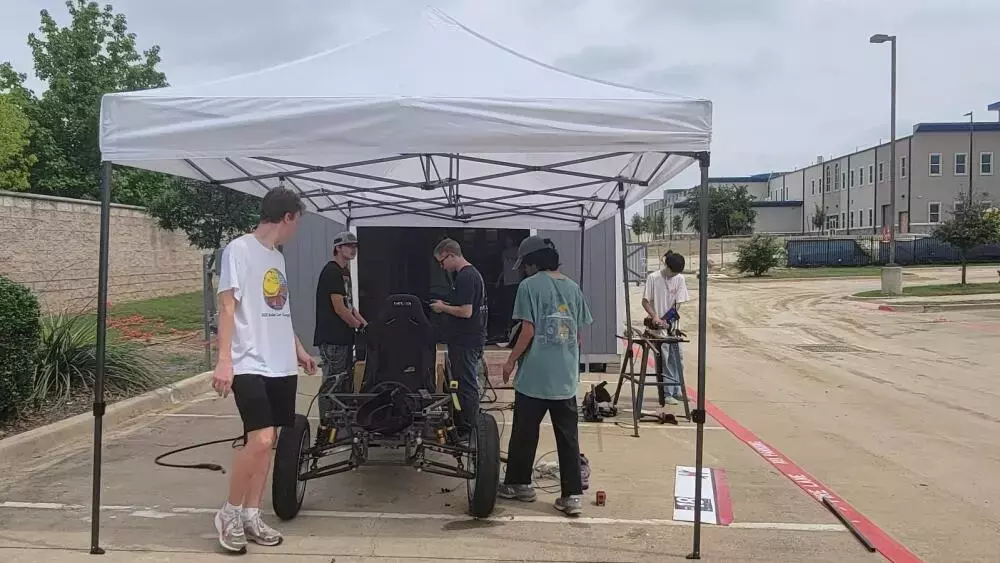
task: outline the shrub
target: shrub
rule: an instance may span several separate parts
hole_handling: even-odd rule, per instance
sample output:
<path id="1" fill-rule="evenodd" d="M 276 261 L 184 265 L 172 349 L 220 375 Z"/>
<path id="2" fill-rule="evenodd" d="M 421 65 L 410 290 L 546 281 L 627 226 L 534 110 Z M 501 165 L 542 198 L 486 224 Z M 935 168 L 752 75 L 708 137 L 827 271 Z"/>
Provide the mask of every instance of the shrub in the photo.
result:
<path id="1" fill-rule="evenodd" d="M 40 331 L 40 311 L 37 299 L 29 289 L 0 275 L 0 326 L 2 333 L 0 340 L 0 421 L 11 415 L 23 406 L 31 391 L 34 352 L 38 343 Z"/>
<path id="2" fill-rule="evenodd" d="M 736 265 L 740 273 L 750 272 L 754 276 L 759 277 L 769 270 L 782 264 L 785 256 L 785 251 L 776 238 L 771 236 L 758 234 L 754 236 L 747 242 L 739 248 Z"/>
<path id="3" fill-rule="evenodd" d="M 46 317 L 41 324 L 41 336 L 35 363 L 36 367 L 32 393 L 32 398 L 36 404 L 51 400 L 61 401 L 67 399 L 74 389 L 92 389 L 96 379 L 96 343 L 97 327 L 93 316 L 64 314 Z M 158 381 L 151 364 L 141 353 L 137 346 L 109 339 L 106 343 L 105 364 L 105 389 L 114 392 L 144 390 L 153 387 Z"/>

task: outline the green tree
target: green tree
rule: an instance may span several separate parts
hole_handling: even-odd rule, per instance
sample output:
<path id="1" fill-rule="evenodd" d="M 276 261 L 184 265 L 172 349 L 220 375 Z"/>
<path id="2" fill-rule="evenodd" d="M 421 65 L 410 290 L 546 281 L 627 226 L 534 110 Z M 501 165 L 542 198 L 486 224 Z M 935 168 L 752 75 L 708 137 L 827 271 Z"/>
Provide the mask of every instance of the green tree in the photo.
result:
<path id="1" fill-rule="evenodd" d="M 638 213 L 635 213 L 632 218 L 631 225 L 631 229 L 636 236 L 637 240 L 641 239 L 641 235 L 647 231 L 646 218 L 642 215 Z"/>
<path id="2" fill-rule="evenodd" d="M 36 156 L 25 153 L 29 143 L 30 121 L 14 98 L 12 94 L 0 94 L 0 190 L 19 191 L 27 190 L 30 186 L 29 176 L 31 167 L 36 162 Z"/>
<path id="3" fill-rule="evenodd" d="M 932 236 L 936 239 L 949 244 L 956 248 L 959 252 L 961 263 L 961 284 L 966 285 L 967 261 L 968 251 L 978 246 L 998 242 L 1000 238 L 1000 214 L 990 209 L 982 200 L 970 199 L 965 193 L 960 193 L 954 214 L 935 229 Z"/>
<path id="4" fill-rule="evenodd" d="M 259 222 L 259 199 L 254 196 L 228 188 L 180 178 L 172 181 L 152 200 L 147 208 L 150 214 L 155 217 L 162 228 L 173 231 L 179 230 L 184 232 L 193 246 L 205 250 L 214 250 L 222 247 L 228 240 L 251 231 Z"/>
<path id="5" fill-rule="evenodd" d="M 780 265 L 785 257 L 785 250 L 774 236 L 757 234 L 738 248 L 736 267 L 740 273 L 748 272 L 757 277 L 761 276 L 771 269 Z"/>
<path id="6" fill-rule="evenodd" d="M 660 238 L 664 233 L 666 229 L 666 225 L 665 218 L 662 212 L 658 212 L 647 218 L 647 230 L 653 235 Z"/>
<path id="7" fill-rule="evenodd" d="M 727 185 L 710 188 L 709 209 L 709 237 L 716 238 L 725 236 L 744 235 L 751 234 L 756 217 L 756 211 L 752 207 L 753 197 L 749 193 L 746 185 Z M 701 232 L 700 207 L 700 190 L 695 190 L 685 201 L 683 212 L 689 223 L 697 232 Z"/>
<path id="8" fill-rule="evenodd" d="M 819 204 L 815 204 L 814 214 L 812 218 L 812 225 L 815 229 L 819 230 L 823 230 L 825 226 L 826 222 L 826 212 L 821 208 Z"/>
<path id="9" fill-rule="evenodd" d="M 675 233 L 683 230 L 683 215 L 673 215 L 671 219 L 671 237 Z"/>
<path id="10" fill-rule="evenodd" d="M 160 62 L 159 47 L 155 45 L 139 54 L 135 34 L 127 32 L 126 16 L 115 12 L 110 4 L 100 8 L 99 3 L 83 0 L 68 0 L 65 4 L 71 20 L 69 25 L 60 27 L 47 9 L 41 11 L 39 33 L 29 33 L 27 42 L 33 54 L 35 75 L 47 86 L 40 97 L 22 86 L 26 75 L 17 72 L 6 62 L 0 70 L 0 91 L 11 92 L 33 124 L 29 149 L 38 159 L 31 171 L 32 191 L 70 197 L 96 199 L 99 193 L 100 152 L 98 142 L 100 99 L 103 94 L 167 86 L 165 75 L 156 68 Z M 168 184 L 161 175 L 136 171 L 119 175 L 123 184 L 111 194 L 117 202 L 144 205 L 152 195 Z"/>

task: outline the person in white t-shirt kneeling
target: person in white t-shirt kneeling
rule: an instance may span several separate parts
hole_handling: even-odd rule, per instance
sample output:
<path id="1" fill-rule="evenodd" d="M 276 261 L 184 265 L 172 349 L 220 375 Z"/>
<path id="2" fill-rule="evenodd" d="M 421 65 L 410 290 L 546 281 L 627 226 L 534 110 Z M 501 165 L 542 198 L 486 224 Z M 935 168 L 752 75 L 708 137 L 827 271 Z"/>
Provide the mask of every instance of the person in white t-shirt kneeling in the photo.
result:
<path id="1" fill-rule="evenodd" d="M 685 260 L 683 256 L 668 250 L 663 258 L 664 264 L 660 271 L 652 273 L 647 277 L 642 303 L 643 308 L 659 328 L 660 336 L 666 335 L 669 319 L 675 317 L 670 310 L 679 314 L 680 304 L 686 302 L 690 299 L 683 272 L 685 265 Z M 665 343 L 661 347 L 662 368 L 665 382 L 673 384 L 665 387 L 664 393 L 667 404 L 674 405 L 683 400 L 680 385 L 683 370 L 681 350 L 679 343 Z"/>
<path id="2" fill-rule="evenodd" d="M 260 545 L 276 546 L 282 542 L 281 534 L 263 522 L 260 509 L 278 427 L 294 424 L 298 369 L 301 365 L 309 376 L 316 372 L 316 362 L 304 348 L 292 328 L 285 260 L 278 246 L 289 241 L 297 229 L 304 207 L 298 193 L 279 186 L 268 192 L 261 201 L 260 222 L 255 231 L 232 240 L 224 249 L 218 290 L 219 302 L 218 356 L 212 386 L 223 398 L 232 392 L 243 423 L 245 445 L 236 451 L 229 481 L 228 500 L 214 517 L 220 545 L 227 551 L 243 553 L 249 540 Z"/>

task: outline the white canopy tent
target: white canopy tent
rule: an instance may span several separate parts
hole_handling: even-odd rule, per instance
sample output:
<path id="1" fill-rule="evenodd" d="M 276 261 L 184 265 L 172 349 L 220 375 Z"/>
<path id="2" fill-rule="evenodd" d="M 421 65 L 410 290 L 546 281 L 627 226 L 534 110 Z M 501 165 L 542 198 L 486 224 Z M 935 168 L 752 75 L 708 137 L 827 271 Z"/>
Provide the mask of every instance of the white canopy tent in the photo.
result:
<path id="1" fill-rule="evenodd" d="M 95 462 L 91 549 L 98 554 L 104 357 L 111 166 L 116 164 L 186 177 L 260 196 L 280 184 L 295 188 L 308 202 L 308 210 L 349 226 L 427 226 L 582 230 L 618 215 L 623 246 L 626 241 L 624 211 L 696 161 L 701 165 L 703 204 L 706 197 L 712 110 L 710 101 L 637 89 L 574 75 L 521 55 L 475 32 L 437 10 L 427 10 L 415 23 L 285 64 L 203 84 L 104 95 L 101 106 L 100 143 L 103 161 L 101 244 L 98 302 L 98 360 L 95 405 Z M 697 466 L 701 467 L 704 408 L 705 305 L 707 242 L 703 234 L 701 248 L 699 360 Z M 695 529 L 695 555 L 699 550 L 700 521 Z M 627 326 L 631 326 L 627 288 L 625 296 Z M 702 204 L 702 225 L 707 224 L 707 205 Z"/>

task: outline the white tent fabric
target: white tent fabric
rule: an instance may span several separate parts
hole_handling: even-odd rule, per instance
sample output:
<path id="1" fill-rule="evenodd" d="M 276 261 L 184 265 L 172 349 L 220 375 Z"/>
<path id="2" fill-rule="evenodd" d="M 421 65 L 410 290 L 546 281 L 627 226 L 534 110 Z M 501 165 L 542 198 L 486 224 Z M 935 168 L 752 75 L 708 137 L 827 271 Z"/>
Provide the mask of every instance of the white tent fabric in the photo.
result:
<path id="1" fill-rule="evenodd" d="M 712 102 L 632 88 L 578 76 L 530 59 L 480 35 L 433 8 L 408 27 L 381 32 L 363 40 L 274 67 L 202 84 L 105 95 L 101 106 L 100 145 L 104 161 L 217 183 L 258 195 L 279 184 L 279 176 L 306 195 L 312 211 L 358 226 L 468 226 L 577 229 L 583 217 L 592 225 L 617 213 L 617 179 L 625 179 L 626 204 L 635 203 L 692 163 L 691 154 L 710 150 Z"/>

